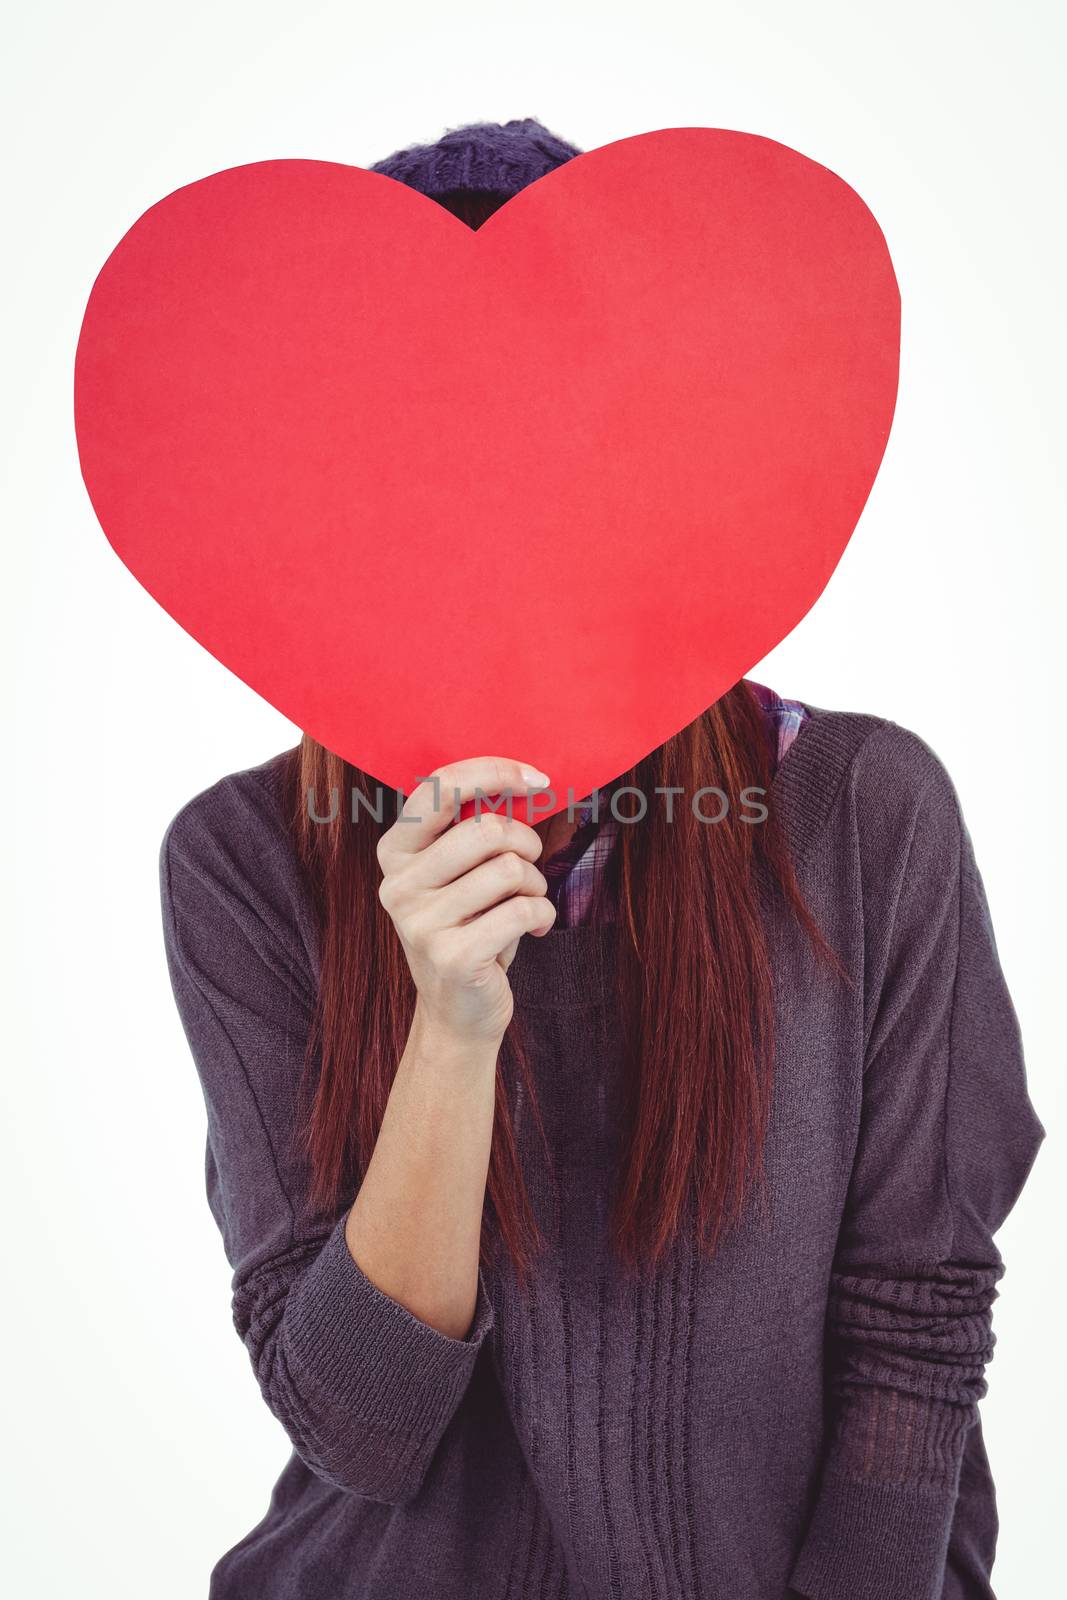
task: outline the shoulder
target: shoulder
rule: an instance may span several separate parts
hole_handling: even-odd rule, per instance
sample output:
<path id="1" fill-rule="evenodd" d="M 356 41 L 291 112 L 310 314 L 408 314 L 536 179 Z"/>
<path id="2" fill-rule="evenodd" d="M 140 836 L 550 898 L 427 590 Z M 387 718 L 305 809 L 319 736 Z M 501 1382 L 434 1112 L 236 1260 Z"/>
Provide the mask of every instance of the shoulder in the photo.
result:
<path id="1" fill-rule="evenodd" d="M 196 935 L 205 939 L 213 928 L 220 942 L 238 929 L 257 947 L 282 939 L 291 944 L 295 929 L 300 943 L 313 947 L 314 914 L 310 891 L 290 827 L 296 750 L 288 750 L 259 765 L 227 774 L 186 802 L 168 824 L 159 849 L 159 872 L 165 927 L 172 942 L 186 944 Z"/>
<path id="2" fill-rule="evenodd" d="M 255 766 L 227 774 L 189 799 L 168 823 L 160 847 L 161 862 L 193 867 L 219 861 L 225 857 L 239 858 L 249 863 L 287 847 L 289 839 L 288 812 L 294 750 L 287 750 Z"/>
<path id="3" fill-rule="evenodd" d="M 812 847 L 829 831 L 839 837 L 843 825 L 853 834 L 860 857 L 870 862 L 900 861 L 910 854 L 926 852 L 929 866 L 949 865 L 958 854 L 963 822 L 958 794 L 946 764 L 928 739 L 915 730 L 878 714 L 833 710 L 800 701 L 807 715 L 781 768 L 789 806 L 803 843 Z"/>

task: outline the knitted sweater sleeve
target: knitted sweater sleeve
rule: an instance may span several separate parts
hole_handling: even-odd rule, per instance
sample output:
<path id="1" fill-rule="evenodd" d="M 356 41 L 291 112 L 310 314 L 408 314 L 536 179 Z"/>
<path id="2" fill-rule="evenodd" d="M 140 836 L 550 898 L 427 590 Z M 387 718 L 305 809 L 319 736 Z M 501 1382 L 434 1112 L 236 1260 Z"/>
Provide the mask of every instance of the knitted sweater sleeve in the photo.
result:
<path id="1" fill-rule="evenodd" d="M 313 984 L 284 883 L 288 867 L 283 851 L 256 850 L 256 831 L 219 789 L 195 800 L 170 824 L 160 856 L 164 938 L 174 995 L 203 1089 L 207 1112 L 207 1193 L 232 1270 L 232 1313 L 264 1398 L 308 1468 L 336 1487 L 388 1504 L 401 1504 L 415 1496 L 441 1437 L 464 1394 L 493 1316 L 481 1281 L 473 1325 L 465 1340 L 442 1335 L 374 1286 L 349 1254 L 344 1235 L 345 1216 L 314 1214 L 307 1203 L 308 1173 L 296 1140 L 298 1087 L 313 1004 Z"/>
<path id="2" fill-rule="evenodd" d="M 809 1600 L 939 1600 L 965 1593 L 953 1575 L 969 1558 L 953 1546 L 977 1520 L 960 1497 L 991 1492 L 988 1477 L 960 1471 L 965 1457 L 982 1457 L 977 1408 L 993 1346 L 992 1307 L 1004 1265 L 993 1238 L 1018 1196 L 1044 1133 L 1028 1098 L 1019 1030 L 998 957 L 984 889 L 952 783 L 927 746 L 900 730 L 879 740 L 853 790 L 867 927 L 864 984 L 866 1043 L 858 1140 L 829 1289 L 827 1331 L 828 1443 L 818 1496 L 790 1582 Z"/>

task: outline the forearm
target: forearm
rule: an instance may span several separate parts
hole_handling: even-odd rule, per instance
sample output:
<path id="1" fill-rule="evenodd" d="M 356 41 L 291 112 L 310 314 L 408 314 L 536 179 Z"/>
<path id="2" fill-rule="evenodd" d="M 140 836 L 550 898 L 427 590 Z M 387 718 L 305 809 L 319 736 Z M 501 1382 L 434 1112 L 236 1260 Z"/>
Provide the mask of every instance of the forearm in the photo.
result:
<path id="1" fill-rule="evenodd" d="M 351 1256 L 373 1284 L 420 1319 L 450 1338 L 466 1337 L 475 1312 L 482 1216 L 493 1128 L 498 1045 L 484 1041 L 461 1040 L 430 1024 L 417 1006 L 409 1038 L 396 1073 L 373 1154 L 346 1223 L 345 1237 Z"/>

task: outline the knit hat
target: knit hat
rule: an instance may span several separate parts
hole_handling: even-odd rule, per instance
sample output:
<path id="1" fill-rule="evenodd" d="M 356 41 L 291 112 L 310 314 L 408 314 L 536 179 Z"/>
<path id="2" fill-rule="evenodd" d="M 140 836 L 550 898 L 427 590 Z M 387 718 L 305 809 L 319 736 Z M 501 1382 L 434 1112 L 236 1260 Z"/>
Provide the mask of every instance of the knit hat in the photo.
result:
<path id="1" fill-rule="evenodd" d="M 437 142 L 404 148 L 375 163 L 369 170 L 391 176 L 431 198 L 457 190 L 478 190 L 511 196 L 581 152 L 579 148 L 554 135 L 537 118 L 514 119 L 505 123 L 475 122 L 449 129 Z"/>

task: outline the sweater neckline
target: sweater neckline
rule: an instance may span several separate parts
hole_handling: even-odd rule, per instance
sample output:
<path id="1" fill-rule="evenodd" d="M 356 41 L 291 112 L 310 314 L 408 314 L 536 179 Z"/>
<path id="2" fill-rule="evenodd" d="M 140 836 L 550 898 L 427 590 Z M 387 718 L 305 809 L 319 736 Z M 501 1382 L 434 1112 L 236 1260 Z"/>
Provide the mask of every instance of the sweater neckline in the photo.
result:
<path id="1" fill-rule="evenodd" d="M 799 870 L 814 848 L 853 758 L 866 737 L 884 720 L 864 714 L 835 712 L 801 701 L 808 717 L 781 762 L 767 791 L 767 804 L 776 808 L 796 866 Z M 533 1009 L 555 1009 L 594 1004 L 606 995 L 614 969 L 619 929 L 614 922 L 554 930 L 539 938 L 524 936 L 507 975 L 516 1001 Z"/>

